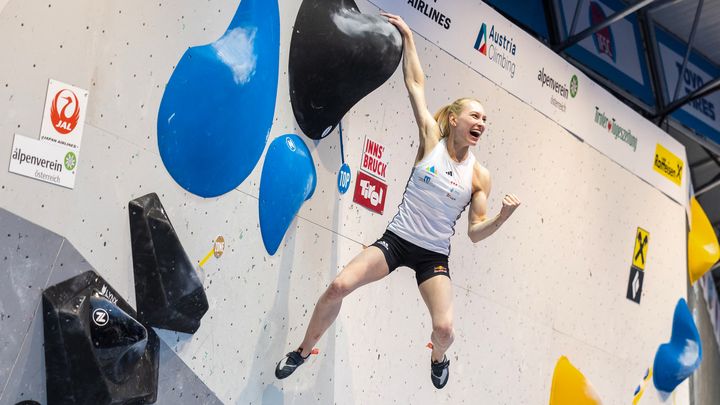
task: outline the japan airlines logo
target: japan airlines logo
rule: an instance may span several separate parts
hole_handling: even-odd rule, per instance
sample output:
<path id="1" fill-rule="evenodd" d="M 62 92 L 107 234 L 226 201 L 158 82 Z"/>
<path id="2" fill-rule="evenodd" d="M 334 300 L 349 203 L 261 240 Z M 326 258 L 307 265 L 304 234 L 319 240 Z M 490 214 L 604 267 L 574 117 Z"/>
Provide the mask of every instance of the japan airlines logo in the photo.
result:
<path id="1" fill-rule="evenodd" d="M 79 101 L 77 95 L 72 91 L 68 89 L 61 89 L 55 96 L 52 102 L 50 113 L 53 128 L 59 133 L 64 135 L 68 134 L 74 130 L 78 123 L 80 115 Z"/>

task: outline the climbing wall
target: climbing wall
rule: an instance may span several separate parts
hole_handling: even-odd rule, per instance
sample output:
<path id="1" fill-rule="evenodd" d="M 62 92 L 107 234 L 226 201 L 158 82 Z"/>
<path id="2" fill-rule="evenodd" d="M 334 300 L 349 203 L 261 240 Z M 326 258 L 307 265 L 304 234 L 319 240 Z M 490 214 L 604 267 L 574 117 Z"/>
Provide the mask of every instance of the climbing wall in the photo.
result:
<path id="1" fill-rule="evenodd" d="M 451 376 L 447 388 L 435 391 L 428 376 L 430 319 L 409 269 L 402 268 L 383 281 L 358 290 L 345 300 L 339 318 L 317 345 L 321 351 L 289 379 L 277 381 L 273 374 L 276 361 L 300 343 L 316 299 L 347 261 L 380 236 L 400 202 L 418 146 L 417 133 L 400 70 L 351 109 L 343 118 L 342 149 L 338 128 L 320 141 L 305 137 L 294 119 L 288 81 L 289 47 L 300 0 L 280 1 L 279 73 L 275 109 L 267 143 L 284 134 L 300 134 L 312 157 L 317 177 L 315 191 L 293 219 L 275 255 L 269 255 L 262 242 L 258 211 L 263 156 L 238 188 L 217 197 L 203 198 L 184 190 L 166 170 L 158 148 L 157 115 L 166 85 L 186 48 L 213 42 L 225 32 L 240 2 L 215 0 L 166 2 L 73 0 L 37 2 L 0 0 L 0 35 L 3 39 L 0 73 L 0 162 L 9 163 L 15 133 L 38 139 L 48 80 L 55 79 L 89 90 L 88 110 L 74 190 L 0 170 L 0 361 L 0 404 L 32 399 L 46 404 L 40 299 L 43 289 L 92 268 L 135 306 L 133 267 L 127 202 L 150 192 L 157 193 L 192 263 L 203 260 L 218 235 L 225 237 L 225 254 L 198 267 L 210 307 L 194 335 L 157 329 L 162 342 L 158 403 L 294 404 L 437 403 L 545 403 L 549 397 L 553 368 L 563 354 L 588 378 L 604 403 L 629 403 L 659 344 L 669 339 L 674 304 L 685 295 L 685 208 L 425 39 L 416 35 L 417 48 L 427 76 L 428 103 L 431 112 L 461 96 L 477 97 L 485 106 L 490 126 L 472 153 L 492 173 L 493 188 L 488 202 L 491 215 L 497 214 L 504 193 L 515 193 L 523 204 L 493 237 L 473 245 L 466 236 L 466 214 L 457 223 L 450 260 L 454 294 L 456 341 L 450 350 Z M 352 194 L 366 136 L 384 145 L 388 165 L 385 210 L 382 216 L 354 203 Z M 638 226 L 650 233 L 640 305 L 626 298 Z M 347 194 L 338 194 L 336 175 L 344 159 L 353 172 L 353 185 Z M 362 13 L 377 14 L 379 10 L 367 1 L 356 1 Z M 675 392 L 677 403 L 687 403 L 687 386 Z M 642 404 L 660 403 L 658 398 L 644 398 Z"/>

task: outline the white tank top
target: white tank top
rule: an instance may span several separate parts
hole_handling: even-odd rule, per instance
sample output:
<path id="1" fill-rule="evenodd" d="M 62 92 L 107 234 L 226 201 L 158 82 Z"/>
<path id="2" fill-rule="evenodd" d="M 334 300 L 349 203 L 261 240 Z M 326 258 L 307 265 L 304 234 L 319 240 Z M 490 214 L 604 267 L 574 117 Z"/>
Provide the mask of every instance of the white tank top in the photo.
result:
<path id="1" fill-rule="evenodd" d="M 388 226 L 389 230 L 409 242 L 426 249 L 449 256 L 450 246 L 450 238 L 454 233 L 455 223 L 470 201 L 472 193 L 472 181 L 475 156 L 469 151 L 464 161 L 457 163 L 448 155 L 446 144 L 446 139 L 442 138 L 430 153 L 414 166 L 397 213 Z"/>

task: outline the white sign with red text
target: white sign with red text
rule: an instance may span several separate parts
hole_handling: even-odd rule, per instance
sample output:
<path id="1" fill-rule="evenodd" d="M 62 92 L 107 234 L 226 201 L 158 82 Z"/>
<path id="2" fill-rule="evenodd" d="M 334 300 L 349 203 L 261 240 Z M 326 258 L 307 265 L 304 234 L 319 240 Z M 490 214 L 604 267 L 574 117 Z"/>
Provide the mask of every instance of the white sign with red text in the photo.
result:
<path id="1" fill-rule="evenodd" d="M 385 182 L 388 163 L 385 158 L 385 146 L 367 137 L 366 138 L 363 147 L 363 153 L 361 159 L 361 166 L 357 176 L 353 200 L 354 202 L 379 214 L 383 214 L 387 190 L 387 185 Z"/>
<path id="2" fill-rule="evenodd" d="M 47 94 L 41 129 L 40 139 L 68 147 L 76 150 L 80 149 L 81 142 L 87 108 L 88 92 L 83 89 L 50 79 Z"/>
<path id="3" fill-rule="evenodd" d="M 373 175 L 381 180 L 386 181 L 386 175 L 387 163 L 384 158 L 385 147 L 377 142 L 366 137 L 363 149 L 363 155 L 361 161 L 361 170 Z"/>

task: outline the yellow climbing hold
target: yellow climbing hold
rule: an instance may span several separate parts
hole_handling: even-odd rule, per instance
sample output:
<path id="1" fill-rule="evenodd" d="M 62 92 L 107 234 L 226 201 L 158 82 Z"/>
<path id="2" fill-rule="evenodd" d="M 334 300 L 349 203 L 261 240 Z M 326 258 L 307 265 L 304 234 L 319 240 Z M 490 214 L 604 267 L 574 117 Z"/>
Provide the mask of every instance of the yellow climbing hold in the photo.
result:
<path id="1" fill-rule="evenodd" d="M 561 356 L 558 360 L 556 364 L 553 376 L 549 405 L 600 405 L 602 403 L 589 382 L 579 370 L 575 368 L 565 356 Z"/>

